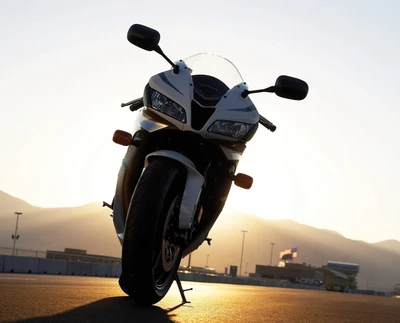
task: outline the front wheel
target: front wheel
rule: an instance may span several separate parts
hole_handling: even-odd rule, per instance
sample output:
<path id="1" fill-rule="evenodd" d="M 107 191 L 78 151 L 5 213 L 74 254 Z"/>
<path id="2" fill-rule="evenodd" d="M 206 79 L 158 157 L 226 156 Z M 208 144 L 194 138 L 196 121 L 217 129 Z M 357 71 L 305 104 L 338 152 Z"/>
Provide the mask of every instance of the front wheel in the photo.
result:
<path id="1" fill-rule="evenodd" d="M 145 305 L 150 305 L 158 302 L 166 295 L 176 275 L 182 255 L 182 249 L 179 244 L 179 209 L 184 187 L 185 175 L 184 169 L 181 164 L 174 160 L 166 158 L 158 158 L 153 160 L 145 170 L 132 196 L 126 219 L 124 238 L 122 248 L 122 274 L 119 282 L 122 290 L 140 304 Z"/>

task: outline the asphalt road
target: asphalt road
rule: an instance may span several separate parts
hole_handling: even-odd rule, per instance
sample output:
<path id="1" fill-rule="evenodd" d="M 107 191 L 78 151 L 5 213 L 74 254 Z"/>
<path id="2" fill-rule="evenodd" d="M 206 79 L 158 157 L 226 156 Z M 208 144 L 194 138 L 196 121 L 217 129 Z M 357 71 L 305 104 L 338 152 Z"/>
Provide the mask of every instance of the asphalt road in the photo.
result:
<path id="1" fill-rule="evenodd" d="M 108 278 L 38 275 L 0 274 L 0 322 L 27 322 L 31 323 L 46 322 L 97 322 L 128 322 L 132 323 L 145 322 L 214 322 L 308 322 L 342 322 L 383 323 L 400 322 L 400 299 L 382 297 L 345 294 L 329 292 L 286 289 L 237 285 L 183 282 L 183 288 L 194 287 L 193 291 L 187 292 L 187 298 L 192 302 L 179 307 L 181 300 L 175 283 L 165 298 L 155 306 L 143 307 L 136 305 L 121 291 L 116 278 Z"/>

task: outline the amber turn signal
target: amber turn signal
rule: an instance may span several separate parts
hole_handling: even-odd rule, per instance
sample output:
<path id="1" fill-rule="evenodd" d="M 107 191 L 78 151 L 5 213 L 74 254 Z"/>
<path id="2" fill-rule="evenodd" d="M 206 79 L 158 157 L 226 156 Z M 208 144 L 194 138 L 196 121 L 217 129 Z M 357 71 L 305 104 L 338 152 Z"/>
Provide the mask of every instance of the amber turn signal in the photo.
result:
<path id="1" fill-rule="evenodd" d="M 113 138 L 113 142 L 117 143 L 117 144 L 125 146 L 129 146 L 132 142 L 132 136 L 130 133 L 120 130 L 116 130 L 114 133 Z"/>
<path id="2" fill-rule="evenodd" d="M 234 182 L 236 186 L 246 189 L 250 189 L 252 186 L 253 182 L 253 178 L 250 176 L 246 175 L 242 173 L 238 173 L 234 178 Z"/>

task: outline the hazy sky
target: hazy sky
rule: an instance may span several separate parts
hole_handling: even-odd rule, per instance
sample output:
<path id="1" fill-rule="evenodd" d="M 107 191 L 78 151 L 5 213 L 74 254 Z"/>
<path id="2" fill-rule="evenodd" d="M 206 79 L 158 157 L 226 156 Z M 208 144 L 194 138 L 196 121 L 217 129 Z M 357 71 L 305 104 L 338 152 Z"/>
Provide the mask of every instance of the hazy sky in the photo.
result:
<path id="1" fill-rule="evenodd" d="M 134 23 L 142 23 L 160 31 L 162 49 L 174 61 L 198 52 L 212 52 L 226 57 L 235 63 L 252 89 L 269 87 L 281 73 L 305 79 L 310 87 L 309 97 L 301 102 L 285 100 L 270 94 L 259 94 L 251 96 L 260 112 L 279 127 L 274 134 L 261 127 L 243 156 L 239 170 L 254 177 L 254 186 L 249 192 L 234 187 L 228 203 L 230 207 L 275 219 L 286 218 L 318 227 L 335 230 L 350 238 L 371 241 L 400 238 L 400 128 L 400 109 L 397 97 L 400 84 L 400 1 L 207 1 L 14 1 L 1 0 L 0 5 L 0 139 L 1 148 L 0 169 L 0 189 L 38 206 L 69 206 L 104 200 L 112 202 L 117 172 L 126 149 L 111 142 L 114 129 L 132 130 L 133 114 L 127 109 L 121 109 L 118 104 L 141 96 L 145 85 L 151 75 L 170 67 L 159 55 L 136 48 L 126 40 L 127 29 Z"/>

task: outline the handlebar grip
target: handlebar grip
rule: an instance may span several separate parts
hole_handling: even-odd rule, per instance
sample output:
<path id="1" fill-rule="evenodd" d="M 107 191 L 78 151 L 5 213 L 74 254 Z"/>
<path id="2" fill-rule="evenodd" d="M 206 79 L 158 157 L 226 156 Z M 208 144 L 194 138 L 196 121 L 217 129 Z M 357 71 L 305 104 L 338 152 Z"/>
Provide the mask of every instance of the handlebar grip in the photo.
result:
<path id="1" fill-rule="evenodd" d="M 268 129 L 272 132 L 274 132 L 276 130 L 276 126 L 273 124 L 272 123 Z"/>
<path id="2" fill-rule="evenodd" d="M 135 111 L 143 107 L 144 107 L 144 103 L 143 98 L 140 98 L 136 100 L 130 105 L 130 110 L 133 111 Z"/>
<path id="3" fill-rule="evenodd" d="M 276 126 L 264 117 L 260 115 L 259 122 L 262 125 L 272 132 L 274 132 L 276 130 Z"/>

